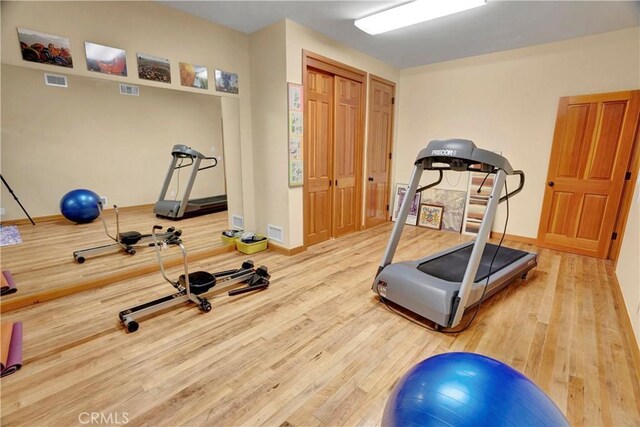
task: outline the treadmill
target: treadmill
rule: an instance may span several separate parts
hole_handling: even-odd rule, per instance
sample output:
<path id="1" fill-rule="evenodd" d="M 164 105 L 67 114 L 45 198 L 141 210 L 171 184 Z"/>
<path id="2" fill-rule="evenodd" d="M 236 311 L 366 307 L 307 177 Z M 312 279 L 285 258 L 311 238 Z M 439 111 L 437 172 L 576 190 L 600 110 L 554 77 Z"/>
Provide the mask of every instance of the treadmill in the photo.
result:
<path id="1" fill-rule="evenodd" d="M 160 194 L 159 199 L 154 206 L 153 212 L 158 217 L 174 220 L 227 210 L 228 208 L 226 194 L 215 196 L 189 200 L 189 196 L 193 187 L 197 173 L 200 171 L 216 167 L 218 163 L 216 157 L 207 157 L 195 150 L 185 145 L 178 144 L 173 146 L 172 153 L 172 160 Z M 181 200 L 169 200 L 165 199 L 174 172 L 184 167 L 191 167 L 191 174 Z M 200 167 L 203 160 L 213 162 L 205 166 Z M 190 162 L 183 164 L 186 158 Z"/>
<path id="2" fill-rule="evenodd" d="M 487 243 L 498 205 L 521 191 L 524 185 L 524 173 L 518 170 L 514 171 L 507 159 L 496 153 L 477 148 L 472 141 L 460 139 L 432 140 L 428 146 L 420 151 L 416 159 L 410 183 L 372 287 L 373 291 L 381 297 L 434 322 L 438 330 L 457 326 L 466 310 L 494 294 L 519 278 L 526 278 L 527 272 L 537 266 L 537 254 L 522 251 Z M 484 172 L 495 175 L 494 183 L 480 228 L 474 241 L 468 242 L 427 257 L 413 261 L 391 263 L 411 205 L 416 193 L 438 185 L 443 179 L 443 170 Z M 517 189 L 500 197 L 507 175 L 519 175 L 520 181 Z M 418 188 L 423 170 L 437 170 L 440 178 L 434 183 Z"/>

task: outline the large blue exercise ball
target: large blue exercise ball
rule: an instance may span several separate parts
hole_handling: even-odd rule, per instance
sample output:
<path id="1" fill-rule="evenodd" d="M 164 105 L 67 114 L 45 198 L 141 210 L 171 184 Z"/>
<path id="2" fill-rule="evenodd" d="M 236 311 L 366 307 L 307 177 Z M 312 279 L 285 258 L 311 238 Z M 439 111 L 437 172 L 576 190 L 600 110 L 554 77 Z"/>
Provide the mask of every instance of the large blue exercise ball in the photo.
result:
<path id="1" fill-rule="evenodd" d="M 453 352 L 431 357 L 414 366 L 395 386 L 385 406 L 382 423 L 383 426 L 549 426 L 557 427 L 570 425 L 563 414 L 550 398 L 537 386 L 525 376 L 504 363 L 482 355 L 471 353 Z"/>
<path id="2" fill-rule="evenodd" d="M 88 223 L 97 218 L 100 214 L 98 203 L 100 202 L 100 198 L 95 192 L 85 189 L 75 189 L 65 194 L 60 201 L 60 210 L 63 216 L 69 220 L 78 223 Z"/>

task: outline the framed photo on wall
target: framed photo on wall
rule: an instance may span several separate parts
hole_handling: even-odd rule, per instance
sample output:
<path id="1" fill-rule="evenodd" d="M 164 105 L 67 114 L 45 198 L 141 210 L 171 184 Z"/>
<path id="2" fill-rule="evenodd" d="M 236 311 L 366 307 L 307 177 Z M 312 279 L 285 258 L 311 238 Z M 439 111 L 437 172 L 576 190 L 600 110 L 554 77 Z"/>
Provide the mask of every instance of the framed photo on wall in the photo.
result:
<path id="1" fill-rule="evenodd" d="M 182 86 L 193 87 L 201 89 L 208 89 L 208 71 L 206 67 L 198 65 L 187 63 L 179 62 L 180 78 Z"/>
<path id="2" fill-rule="evenodd" d="M 70 47 L 69 39 L 59 36 L 32 30 L 21 28 L 17 28 L 22 57 L 24 61 L 34 62 L 70 68 L 73 68 L 73 62 Z"/>
<path id="3" fill-rule="evenodd" d="M 237 74 L 215 69 L 215 85 L 216 91 L 237 94 L 239 93 L 239 82 Z"/>
<path id="4" fill-rule="evenodd" d="M 418 219 L 418 226 L 434 229 L 440 230 L 442 227 L 443 218 L 444 206 L 434 205 L 423 203 L 420 205 L 420 209 Z"/>
<path id="5" fill-rule="evenodd" d="M 89 42 L 85 42 L 85 51 L 88 70 L 108 74 L 119 76 L 127 76 L 126 54 L 124 50 L 119 48 L 111 47 Z"/>
<path id="6" fill-rule="evenodd" d="M 143 53 L 137 52 L 138 74 L 138 78 L 165 83 L 171 83 L 170 63 L 169 59 L 159 57 Z"/>

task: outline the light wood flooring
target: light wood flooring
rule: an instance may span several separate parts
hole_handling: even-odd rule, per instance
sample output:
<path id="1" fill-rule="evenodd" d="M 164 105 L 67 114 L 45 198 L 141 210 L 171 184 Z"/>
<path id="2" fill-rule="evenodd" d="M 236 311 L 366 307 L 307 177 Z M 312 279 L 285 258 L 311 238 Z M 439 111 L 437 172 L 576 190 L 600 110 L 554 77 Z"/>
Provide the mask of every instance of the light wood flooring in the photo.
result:
<path id="1" fill-rule="evenodd" d="M 75 224 L 62 219 L 18 226 L 23 244 L 0 247 L 0 264 L 3 270 L 9 270 L 16 281 L 19 290 L 14 294 L 2 297 L 0 308 L 3 312 L 13 308 L 28 305 L 35 301 L 41 301 L 98 285 L 156 270 L 157 266 L 154 249 L 147 247 L 137 247 L 136 255 L 129 255 L 122 251 L 116 251 L 88 258 L 83 264 L 76 263 L 73 257 L 74 251 L 115 243 L 107 237 L 101 222 L 97 220 L 87 224 Z M 150 205 L 133 208 L 126 208 L 120 211 L 120 232 L 135 231 L 145 234 L 151 233 L 152 225 L 161 225 L 165 230 L 172 226 L 183 232 L 182 238 L 190 255 L 209 254 L 224 251 L 220 234 L 227 226 L 227 211 L 176 221 L 156 218 Z M 115 214 L 113 209 L 107 209 L 103 214 L 111 235 L 116 235 Z M 179 252 L 169 257 L 177 261 Z"/>
<path id="2" fill-rule="evenodd" d="M 640 388 L 629 342 L 622 324 L 623 315 L 612 290 L 615 280 L 610 262 L 542 249 L 538 267 L 530 272 L 527 282 L 518 281 L 483 304 L 471 328 L 457 335 L 444 335 L 424 329 L 387 310 L 369 290 L 391 228 L 389 223 L 376 228 L 319 244 L 292 258 L 269 251 L 247 256 L 234 252 L 191 263 L 193 268 L 213 271 L 236 267 L 247 257 L 267 266 L 272 275 L 271 288 L 259 293 L 232 298 L 222 294 L 212 300 L 213 310 L 206 314 L 189 305 L 143 320 L 139 331 L 128 335 L 116 319 L 120 310 L 172 292 L 158 272 L 3 314 L 2 321 L 24 321 L 24 368 L 16 374 L 2 379 L 1 420 L 2 426 L 80 426 L 79 415 L 90 411 L 127 419 L 130 425 L 166 426 L 305 425 L 378 425 L 388 396 L 396 380 L 417 362 L 436 354 L 454 351 L 473 351 L 498 359 L 523 372 L 549 394 L 573 425 L 640 426 Z M 451 246 L 466 238 L 455 234 L 406 226 L 396 260 L 414 258 Z M 170 277 L 180 273 L 179 267 L 169 269 Z M 507 243 L 516 248 L 533 249 L 527 245 Z"/>

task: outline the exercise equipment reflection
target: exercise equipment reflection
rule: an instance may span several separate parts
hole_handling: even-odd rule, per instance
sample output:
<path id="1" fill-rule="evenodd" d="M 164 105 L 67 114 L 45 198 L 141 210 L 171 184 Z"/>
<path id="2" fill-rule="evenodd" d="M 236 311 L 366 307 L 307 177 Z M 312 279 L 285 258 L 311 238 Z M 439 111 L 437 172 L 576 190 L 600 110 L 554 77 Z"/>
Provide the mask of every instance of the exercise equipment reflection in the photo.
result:
<path id="1" fill-rule="evenodd" d="M 78 223 L 90 223 L 100 215 L 100 197 L 93 191 L 86 189 L 75 189 L 65 194 L 60 201 L 60 210 L 63 216 L 69 220 Z"/>
<path id="2" fill-rule="evenodd" d="M 216 167 L 219 160 L 215 157 L 207 157 L 196 150 L 181 144 L 176 144 L 172 150 L 172 159 L 159 196 L 159 200 L 156 203 L 153 211 L 156 216 L 173 220 L 227 210 L 227 195 L 221 195 L 188 200 L 193 187 L 197 173 L 204 170 Z M 174 172 L 186 167 L 191 167 L 191 173 L 186 187 L 180 200 L 165 200 Z M 211 163 L 206 166 L 200 167 L 202 161 L 208 161 Z M 182 164 L 186 158 L 188 163 Z"/>
<path id="3" fill-rule="evenodd" d="M 149 247 L 155 245 L 151 234 L 142 234 L 136 231 L 119 232 L 119 211 L 117 206 L 113 205 L 115 213 L 116 225 L 116 233 L 115 237 L 110 234 L 102 214 L 102 203 L 98 202 L 99 217 L 103 225 L 105 232 L 109 238 L 116 243 L 75 251 L 73 255 L 76 262 L 81 264 L 84 263 L 87 257 L 97 256 L 107 253 L 117 252 L 121 250 L 130 255 L 134 255 L 136 251 L 135 247 L 145 246 Z M 159 241 L 168 244 L 179 244 L 182 230 L 177 230 L 173 227 L 169 227 L 166 232 L 157 236 Z"/>

